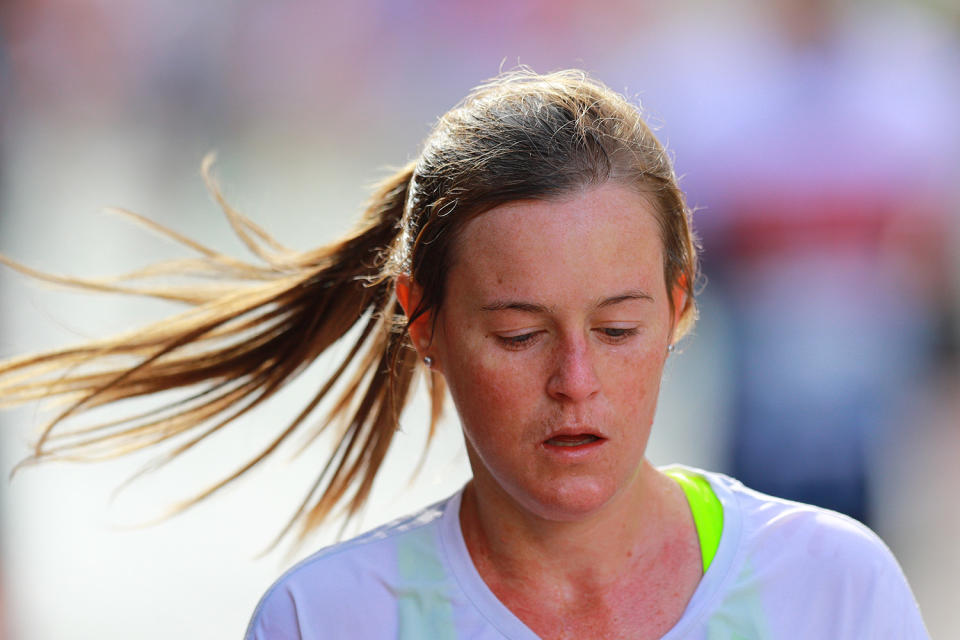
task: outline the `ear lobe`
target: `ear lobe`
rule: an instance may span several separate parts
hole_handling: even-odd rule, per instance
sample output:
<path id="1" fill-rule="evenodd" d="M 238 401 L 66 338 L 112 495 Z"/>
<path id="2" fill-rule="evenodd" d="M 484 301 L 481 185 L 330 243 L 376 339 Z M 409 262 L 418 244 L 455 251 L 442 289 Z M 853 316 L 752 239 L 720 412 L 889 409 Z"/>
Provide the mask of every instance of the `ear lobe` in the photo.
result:
<path id="1" fill-rule="evenodd" d="M 408 320 L 419 306 L 422 299 L 422 288 L 407 274 L 400 274 L 396 281 L 396 292 L 397 298 Z M 425 352 L 431 341 L 432 313 L 428 311 L 419 315 L 414 321 L 408 323 L 408 331 L 414 346 L 421 356 L 426 356 Z"/>

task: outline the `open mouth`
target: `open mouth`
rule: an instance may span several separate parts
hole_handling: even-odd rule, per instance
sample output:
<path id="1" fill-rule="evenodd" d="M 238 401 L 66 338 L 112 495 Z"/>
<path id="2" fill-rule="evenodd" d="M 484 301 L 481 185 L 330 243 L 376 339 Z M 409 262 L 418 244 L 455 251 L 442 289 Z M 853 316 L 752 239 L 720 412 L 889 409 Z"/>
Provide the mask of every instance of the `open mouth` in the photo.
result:
<path id="1" fill-rule="evenodd" d="M 575 447 L 590 444 L 598 441 L 602 438 L 591 434 L 577 434 L 575 435 L 565 435 L 555 436 L 545 441 L 547 445 L 563 447 Z"/>

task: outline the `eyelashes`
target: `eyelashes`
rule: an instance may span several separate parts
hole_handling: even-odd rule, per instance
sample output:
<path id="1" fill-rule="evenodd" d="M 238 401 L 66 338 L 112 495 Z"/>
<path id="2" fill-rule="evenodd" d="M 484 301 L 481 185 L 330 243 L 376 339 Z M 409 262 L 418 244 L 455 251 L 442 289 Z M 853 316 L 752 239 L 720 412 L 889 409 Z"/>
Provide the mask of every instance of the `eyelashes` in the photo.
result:
<path id="1" fill-rule="evenodd" d="M 500 345 L 509 350 L 518 351 L 529 348 L 538 343 L 546 336 L 547 332 L 542 330 L 538 330 L 512 335 L 495 335 Z M 624 343 L 640 333 L 639 327 L 601 327 L 591 330 L 599 339 L 606 343 L 615 345 Z"/>
<path id="2" fill-rule="evenodd" d="M 498 342 L 504 347 L 510 350 L 518 351 L 533 345 L 539 341 L 542 331 L 536 331 L 534 332 L 524 333 L 516 335 L 509 335 L 505 336 L 499 335 L 496 336 Z"/>
<path id="3" fill-rule="evenodd" d="M 636 327 L 620 328 L 622 327 L 607 327 L 605 328 L 597 329 L 607 340 L 616 343 L 622 342 L 639 333 L 639 329 Z"/>

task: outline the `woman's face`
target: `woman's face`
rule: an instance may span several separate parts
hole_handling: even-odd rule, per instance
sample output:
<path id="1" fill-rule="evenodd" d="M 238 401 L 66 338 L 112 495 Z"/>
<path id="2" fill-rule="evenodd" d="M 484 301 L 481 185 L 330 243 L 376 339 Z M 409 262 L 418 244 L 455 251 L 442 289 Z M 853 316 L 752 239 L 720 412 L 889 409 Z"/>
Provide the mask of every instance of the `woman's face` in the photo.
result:
<path id="1" fill-rule="evenodd" d="M 664 280 L 662 242 L 648 201 L 623 186 L 608 184 L 579 191 L 559 200 L 514 202 L 497 207 L 467 223 L 458 240 L 443 302 L 427 352 L 446 379 L 462 423 L 478 498 L 495 498 L 550 520 L 575 520 L 596 511 L 626 490 L 637 477 L 646 448 L 674 321 Z"/>

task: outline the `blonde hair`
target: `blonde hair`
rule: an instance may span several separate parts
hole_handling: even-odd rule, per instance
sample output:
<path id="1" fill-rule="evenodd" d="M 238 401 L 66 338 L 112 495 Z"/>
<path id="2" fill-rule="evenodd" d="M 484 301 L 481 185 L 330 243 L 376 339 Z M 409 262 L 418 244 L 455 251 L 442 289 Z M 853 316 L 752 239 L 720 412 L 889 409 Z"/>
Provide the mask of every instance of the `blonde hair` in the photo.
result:
<path id="1" fill-rule="evenodd" d="M 334 244 L 299 253 L 284 248 L 227 204 L 204 164 L 207 183 L 238 236 L 263 264 L 248 264 L 216 252 L 134 214 L 128 214 L 200 254 L 198 259 L 168 262 L 109 281 L 87 281 L 41 274 L 3 257 L 5 263 L 28 274 L 77 287 L 169 299 L 192 305 L 188 311 L 136 331 L 83 345 L 0 362 L 0 403 L 7 405 L 51 397 L 65 397 L 72 401 L 43 428 L 31 459 L 93 459 L 124 454 L 179 439 L 163 459 L 174 459 L 269 399 L 335 343 L 351 333 L 348 353 L 303 410 L 258 454 L 181 506 L 194 505 L 256 466 L 308 421 L 323 400 L 338 390 L 332 408 L 316 430 L 342 421 L 343 427 L 326 462 L 284 534 L 298 522 L 300 538 L 342 506 L 353 516 L 366 501 L 394 434 L 419 366 L 394 289 L 397 275 L 407 272 L 422 287 L 423 297 L 410 319 L 443 304 L 447 274 L 458 232 L 469 219 L 505 202 L 534 198 L 547 199 L 610 180 L 635 188 L 654 204 L 664 249 L 664 269 L 668 292 L 678 286 L 686 295 L 677 338 L 691 329 L 696 317 L 694 286 L 698 278 L 697 247 L 687 206 L 666 152 L 644 122 L 637 107 L 579 70 L 543 75 L 524 70 L 503 74 L 479 87 L 439 120 L 418 158 L 376 187 L 356 229 Z M 72 427 L 73 419 L 95 407 L 175 389 L 194 392 L 146 413 L 95 426 Z M 225 284 L 205 287 L 162 288 L 131 285 L 141 276 L 188 273 Z M 427 447 L 435 431 L 446 393 L 441 377 L 428 371 L 431 411 Z"/>

